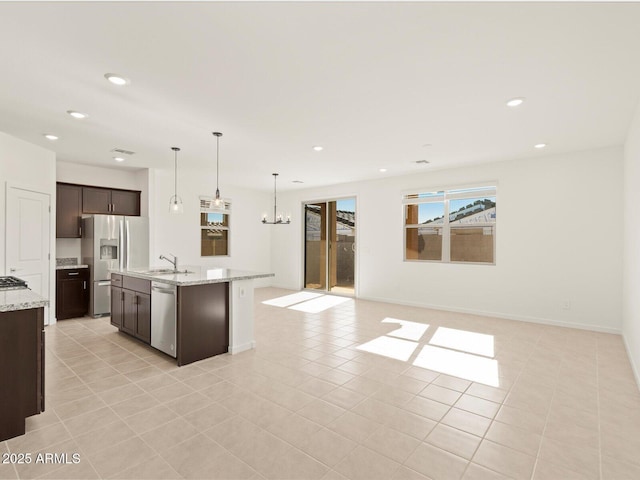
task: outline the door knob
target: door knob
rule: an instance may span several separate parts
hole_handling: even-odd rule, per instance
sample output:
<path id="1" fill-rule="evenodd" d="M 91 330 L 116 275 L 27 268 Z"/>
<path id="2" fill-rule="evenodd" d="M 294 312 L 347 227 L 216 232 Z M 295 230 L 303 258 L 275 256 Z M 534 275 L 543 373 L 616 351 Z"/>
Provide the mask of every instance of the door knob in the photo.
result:
<path id="1" fill-rule="evenodd" d="M 17 271 L 17 269 L 15 268 L 11 268 L 8 270 L 12 273 Z"/>

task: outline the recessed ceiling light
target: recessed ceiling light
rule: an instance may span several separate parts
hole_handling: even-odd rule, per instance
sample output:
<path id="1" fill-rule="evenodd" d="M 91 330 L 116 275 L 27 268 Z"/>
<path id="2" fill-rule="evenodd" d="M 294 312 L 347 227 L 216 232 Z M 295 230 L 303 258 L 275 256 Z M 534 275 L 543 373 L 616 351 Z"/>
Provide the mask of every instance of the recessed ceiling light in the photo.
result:
<path id="1" fill-rule="evenodd" d="M 379 171 L 380 172 L 382 173 L 387 172 L 387 169 L 385 168 L 380 168 Z"/>
<path id="2" fill-rule="evenodd" d="M 535 145 L 534 144 L 534 148 L 541 149 L 546 147 L 548 145 L 544 143 L 540 143 Z"/>
<path id="3" fill-rule="evenodd" d="M 118 162 L 123 162 L 125 159 L 121 157 L 113 157 L 114 160 Z"/>
<path id="4" fill-rule="evenodd" d="M 292 183 L 295 183 L 300 184 L 305 183 L 303 181 L 299 180 L 292 180 Z"/>
<path id="5" fill-rule="evenodd" d="M 422 147 L 427 148 L 427 147 L 431 147 L 433 145 L 429 143 L 426 143 L 422 145 Z"/>
<path id="6" fill-rule="evenodd" d="M 107 80 L 113 84 L 120 86 L 122 86 L 130 84 L 130 80 L 129 79 L 118 74 L 112 73 L 108 73 L 103 76 L 107 79 Z"/>
<path id="7" fill-rule="evenodd" d="M 524 102 L 525 98 L 523 97 L 516 97 L 518 98 L 513 98 L 507 101 L 506 104 L 507 106 L 511 107 L 515 107 L 519 106 Z"/>
<path id="8" fill-rule="evenodd" d="M 83 119 L 88 117 L 88 115 L 83 113 L 71 110 L 69 110 L 65 113 L 67 113 L 71 116 L 77 119 Z"/>
<path id="9" fill-rule="evenodd" d="M 414 162 L 417 164 L 427 164 L 431 163 L 427 160 L 421 159 L 423 160 L 418 160 Z"/>
<path id="10" fill-rule="evenodd" d="M 48 139 L 49 140 L 54 141 L 59 139 L 59 137 L 55 135 L 51 134 L 44 134 L 44 137 Z"/>
<path id="11" fill-rule="evenodd" d="M 323 147 L 318 145 L 314 146 L 313 145 L 313 150 L 316 151 L 322 151 L 323 149 Z"/>

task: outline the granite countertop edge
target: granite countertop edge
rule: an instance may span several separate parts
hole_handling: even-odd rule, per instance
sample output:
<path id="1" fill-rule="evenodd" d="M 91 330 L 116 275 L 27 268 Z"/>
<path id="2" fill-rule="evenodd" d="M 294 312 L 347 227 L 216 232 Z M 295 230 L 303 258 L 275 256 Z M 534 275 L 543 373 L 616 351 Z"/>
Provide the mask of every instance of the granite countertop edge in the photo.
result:
<path id="1" fill-rule="evenodd" d="M 27 288 L 19 288 L 0 291 L 0 312 L 6 312 L 31 309 L 49 306 L 49 301 Z"/>
<path id="2" fill-rule="evenodd" d="M 88 265 L 80 264 L 78 265 L 60 265 L 56 266 L 56 270 L 78 269 L 88 268 Z"/>
<path id="3" fill-rule="evenodd" d="M 230 274 L 226 276 L 218 278 L 201 278 L 199 273 L 179 274 L 171 274 L 155 275 L 147 274 L 130 270 L 111 270 L 110 273 L 128 276 L 179 286 L 186 286 L 199 285 L 230 282 L 234 281 L 273 277 L 276 275 L 272 273 L 266 273 L 242 271 L 233 271 L 232 269 Z"/>

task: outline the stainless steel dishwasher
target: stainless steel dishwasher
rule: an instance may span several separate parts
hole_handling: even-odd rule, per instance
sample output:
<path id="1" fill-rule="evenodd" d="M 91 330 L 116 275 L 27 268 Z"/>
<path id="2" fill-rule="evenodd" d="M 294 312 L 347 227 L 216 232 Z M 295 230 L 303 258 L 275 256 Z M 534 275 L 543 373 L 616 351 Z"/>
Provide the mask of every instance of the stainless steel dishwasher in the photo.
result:
<path id="1" fill-rule="evenodd" d="M 177 357 L 177 286 L 160 282 L 153 281 L 151 292 L 151 346 L 158 349 L 175 358 Z"/>

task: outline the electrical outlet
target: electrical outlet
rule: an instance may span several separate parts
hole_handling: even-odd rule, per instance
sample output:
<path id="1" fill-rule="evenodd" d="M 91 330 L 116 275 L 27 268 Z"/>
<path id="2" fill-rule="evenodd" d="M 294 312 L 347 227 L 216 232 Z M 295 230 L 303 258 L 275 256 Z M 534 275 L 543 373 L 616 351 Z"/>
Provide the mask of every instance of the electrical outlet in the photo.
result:
<path id="1" fill-rule="evenodd" d="M 570 301 L 566 299 L 561 302 L 561 308 L 564 310 L 570 310 L 571 306 L 570 303 Z"/>

